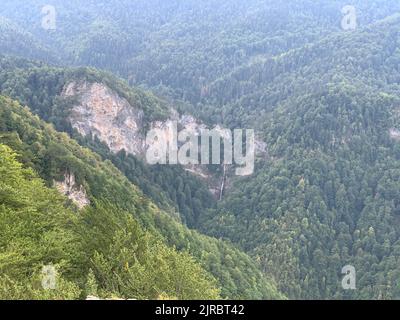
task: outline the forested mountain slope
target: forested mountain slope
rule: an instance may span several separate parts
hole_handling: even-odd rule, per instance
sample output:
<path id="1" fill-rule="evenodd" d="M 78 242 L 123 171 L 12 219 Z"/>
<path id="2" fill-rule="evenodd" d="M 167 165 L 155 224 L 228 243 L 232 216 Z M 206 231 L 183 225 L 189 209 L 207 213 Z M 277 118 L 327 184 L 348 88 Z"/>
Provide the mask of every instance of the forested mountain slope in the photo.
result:
<path id="1" fill-rule="evenodd" d="M 266 114 L 277 106 L 287 100 L 295 107 L 297 99 L 305 94 L 322 92 L 331 86 L 352 86 L 367 91 L 381 91 L 398 94 L 399 53 L 398 44 L 400 29 L 400 15 L 396 14 L 365 27 L 349 32 L 341 31 L 312 44 L 263 61 L 256 62 L 226 75 L 222 78 L 210 85 L 210 95 L 212 103 L 223 106 L 224 117 L 231 126 L 244 125 L 256 125 L 263 122 L 259 120 L 260 114 Z"/>
<path id="2" fill-rule="evenodd" d="M 31 59 L 39 59 L 47 61 L 48 63 L 52 62 L 56 62 L 57 60 L 50 50 L 43 45 L 40 44 L 40 41 L 27 31 L 19 27 L 15 22 L 4 17 L 0 16 L 0 50 L 1 54 L 15 55 L 20 56 Z"/>
<path id="3" fill-rule="evenodd" d="M 24 168 L 17 158 L 27 161 L 23 154 L 16 155 L 10 148 L 0 143 L 0 228 L 1 232 L 0 243 L 1 250 L 0 259 L 0 299 L 73 299 L 84 298 L 88 295 L 96 295 L 106 298 L 116 298 L 155 299 L 164 297 L 184 299 L 215 299 L 219 297 L 219 290 L 215 281 L 186 253 L 178 253 L 175 249 L 169 248 L 153 235 L 143 230 L 130 214 L 105 202 L 95 204 L 77 215 L 72 208 L 66 206 L 66 199 L 55 190 L 47 188 L 42 180 L 29 168 Z M 51 291 L 42 286 L 42 271 L 44 267 L 54 269 L 54 287 Z M 0 97 L 0 109 L 13 102 Z M 2 132 L 0 140 L 8 140 Z"/>
<path id="4" fill-rule="evenodd" d="M 267 274 L 273 273 L 281 289 L 291 297 L 306 298 L 395 298 L 399 296 L 399 193 L 399 141 L 390 136 L 391 128 L 400 124 L 397 119 L 399 98 L 381 94 L 365 94 L 365 92 L 338 87 L 299 99 L 294 110 L 282 107 L 274 113 L 274 118 L 267 125 L 267 136 L 270 153 L 270 161 L 259 164 L 256 177 L 240 180 L 223 201 L 216 213 L 204 218 L 204 231 L 231 239 L 243 247 L 262 263 Z M 358 290 L 349 293 L 340 289 L 341 268 L 349 264 L 355 266 L 358 271 Z"/>
<path id="5" fill-rule="evenodd" d="M 56 10 L 56 30 L 47 30 L 42 28 L 43 15 L 41 11 L 48 3 L 44 0 L 5 0 L 0 10 L 0 14 L 12 20 L 35 35 L 39 43 L 43 43 L 50 47 L 68 64 L 89 65 L 110 70 L 130 80 L 131 84 L 144 84 L 150 87 L 158 87 L 158 91 L 196 103 L 203 97 L 208 95 L 209 85 L 232 71 L 241 68 L 258 60 L 264 60 L 317 41 L 330 34 L 341 30 L 340 24 L 342 17 L 341 9 L 349 3 L 344 0 L 336 1 L 292 0 L 286 1 L 264 0 L 231 0 L 225 1 L 209 0 L 195 1 L 168 0 L 133 1 L 125 0 L 116 2 L 104 1 L 86 1 L 84 6 L 77 0 L 65 2 L 60 0 L 52 1 L 52 5 Z M 357 10 L 358 24 L 363 27 L 388 16 L 400 9 L 399 1 L 356 0 L 351 3 Z"/>
<path id="6" fill-rule="evenodd" d="M 202 236 L 185 228 L 167 214 L 161 211 L 119 172 L 109 161 L 103 162 L 100 157 L 86 149 L 82 148 L 65 134 L 57 133 L 50 125 L 46 124 L 16 103 L 6 98 L 1 98 L 0 113 L 0 142 L 7 145 L 19 154 L 19 159 L 26 167 L 33 168 L 50 187 L 55 181 L 63 181 L 66 173 L 73 174 L 77 185 L 83 187 L 91 204 L 87 211 L 88 217 L 82 216 L 83 222 L 77 222 L 77 228 L 83 228 L 85 220 L 94 230 L 79 229 L 79 234 L 84 242 L 83 249 L 90 251 L 70 257 L 69 268 L 76 269 L 72 279 L 79 285 L 80 278 L 91 268 L 103 294 L 115 294 L 129 298 L 156 298 L 158 294 L 164 293 L 171 297 L 184 298 L 217 298 L 219 286 L 223 297 L 264 299 L 284 297 L 278 293 L 273 284 L 264 278 L 254 262 L 247 256 L 224 242 Z M 150 237 L 147 241 L 154 244 L 154 252 L 149 252 L 142 265 L 135 264 L 134 250 L 136 242 L 133 237 L 140 237 L 140 228 L 144 228 Z M 36 257 L 35 264 L 29 264 L 30 271 L 33 275 L 41 263 L 59 263 L 55 256 Z M 187 254 L 192 255 L 202 266 L 217 279 L 215 288 L 212 279 Z M 165 259 L 165 268 L 170 268 L 172 263 L 176 264 L 170 272 L 164 273 L 160 268 L 159 259 Z M 40 215 L 46 214 L 46 202 L 38 202 L 41 207 Z M 150 268 L 149 274 L 137 277 L 136 269 L 144 271 Z M 179 276 L 179 281 L 188 281 L 178 284 L 174 273 Z M 10 277 L 10 281 L 20 281 L 21 278 Z M 193 272 L 184 280 L 185 272 Z M 127 228 L 125 233 L 120 228 L 121 224 Z M 143 285 L 147 287 L 146 292 L 140 289 Z M 176 253 L 171 247 L 185 253 Z M 137 230 L 138 234 L 134 234 L 130 228 Z M 66 228 L 69 220 L 64 220 Z M 17 282 L 15 290 L 20 290 Z M 141 284 L 134 281 L 146 281 Z M 170 248 L 165 247 L 164 243 L 168 244 Z M 195 290 L 190 289 L 193 283 Z M 157 257 L 158 250 L 161 256 Z M 162 276 L 171 278 L 158 278 Z"/>
<path id="7" fill-rule="evenodd" d="M 7 27 L 6 35 L 15 34 L 20 41 L 9 43 L 10 36 L 0 37 L 0 53 L 39 59 L 46 62 L 32 62 L 17 58 L 2 57 L 0 61 L 0 92 L 29 106 L 35 114 L 102 156 L 102 160 L 63 136 L 68 143 L 67 151 L 58 148 L 42 129 L 31 135 L 24 134 L 29 128 L 44 125 L 27 113 L 17 120 L 6 112 L 11 108 L 16 115 L 23 110 L 6 100 L 0 124 L 7 134 L 0 141 L 25 155 L 19 159 L 25 166 L 34 168 L 50 187 L 55 180 L 63 179 L 66 169 L 73 170 L 79 184 L 84 186 L 92 203 L 114 207 L 133 214 L 147 232 L 161 235 L 168 245 L 190 253 L 216 280 L 217 286 L 202 269 L 197 274 L 198 281 L 210 288 L 207 294 L 218 294 L 214 287 L 222 287 L 221 297 L 269 298 L 280 297 L 273 285 L 259 273 L 258 265 L 288 298 L 322 299 L 400 299 L 400 184 L 400 119 L 399 68 L 400 2 L 396 0 L 356 0 L 351 3 L 356 9 L 358 26 L 355 30 L 341 30 L 342 9 L 349 1 L 299 0 L 202 0 L 84 1 L 52 1 L 57 13 L 57 30 L 43 30 L 41 8 L 48 3 L 43 0 L 4 0 L 0 12 L 13 27 Z M 171 106 L 191 113 L 206 122 L 223 124 L 231 128 L 254 128 L 266 144 L 267 156 L 256 161 L 256 172 L 250 177 L 236 179 L 221 202 L 216 203 L 202 183 L 179 167 L 148 167 L 136 157 L 123 152 L 115 154 L 101 141 L 76 134 L 67 118 L 74 101 L 61 96 L 66 84 L 80 79 L 104 84 L 144 112 L 146 123 L 167 117 Z M 153 89 L 157 96 L 133 88 L 104 72 L 86 68 L 71 69 L 49 67 L 49 51 L 62 59 L 61 63 L 70 66 L 89 66 L 110 71 L 126 79 L 131 84 Z M 346 291 L 341 288 L 342 267 L 353 264 L 357 272 L 357 290 Z M 253 260 L 224 242 L 205 237 L 182 226 L 174 214 L 178 212 L 183 223 L 210 236 L 231 241 L 251 256 Z M 102 186 L 103 172 L 111 175 L 110 188 Z M 35 38 L 33 49 L 24 50 Z M 81 158 L 82 152 L 88 152 L 88 158 Z"/>
<path id="8" fill-rule="evenodd" d="M 269 161 L 259 164 L 257 177 L 239 181 L 217 211 L 216 216 L 204 218 L 204 230 L 215 229 L 212 234 L 229 238 L 240 244 L 258 260 L 263 262 L 265 272 L 274 274 L 282 290 L 291 297 L 312 298 L 398 298 L 400 285 L 398 280 L 399 248 L 398 190 L 399 146 L 398 136 L 399 118 L 399 58 L 398 52 L 399 17 L 393 16 L 368 28 L 343 35 L 337 34 L 306 48 L 293 51 L 242 72 L 238 87 L 247 81 L 257 84 L 257 90 L 242 91 L 240 101 L 231 107 L 232 115 L 245 100 L 248 107 L 242 112 L 247 115 L 254 113 L 253 121 L 260 112 L 265 112 L 264 122 L 260 122 L 269 151 Z M 349 293 L 340 289 L 341 268 L 349 263 L 358 269 L 358 290 Z"/>
<path id="9" fill-rule="evenodd" d="M 164 121 L 171 115 L 171 106 L 166 102 L 155 97 L 150 93 L 128 87 L 125 83 L 109 74 L 91 69 L 57 68 L 18 58 L 0 57 L 0 92 L 20 101 L 43 119 L 54 124 L 57 130 L 67 132 L 84 146 L 88 147 L 106 159 L 111 161 L 136 185 L 161 208 L 178 216 L 189 226 L 194 227 L 200 217 L 207 209 L 215 206 L 216 200 L 209 190 L 205 182 L 189 173 L 179 166 L 147 166 L 142 155 L 129 153 L 125 146 L 142 145 L 145 133 L 154 121 Z M 93 94 L 85 93 L 69 96 L 65 95 L 66 88 L 71 87 L 81 86 L 85 83 L 92 84 L 105 89 L 93 96 L 97 106 L 102 107 L 97 113 L 103 116 L 103 107 L 106 112 L 105 120 L 99 124 L 109 127 L 110 132 L 115 133 L 112 122 L 113 105 L 122 99 L 127 99 L 126 109 L 133 109 L 131 114 L 129 110 L 122 112 L 117 118 L 132 114 L 139 133 L 135 135 L 131 134 L 122 135 L 118 138 L 124 142 L 116 149 L 110 151 L 110 145 L 101 140 L 104 136 L 108 140 L 109 132 L 105 131 L 102 138 L 94 132 L 87 136 L 80 133 L 72 127 L 71 115 L 82 94 Z M 85 121 L 85 114 L 75 114 L 75 119 L 81 123 Z M 136 114 L 142 114 L 139 118 Z"/>

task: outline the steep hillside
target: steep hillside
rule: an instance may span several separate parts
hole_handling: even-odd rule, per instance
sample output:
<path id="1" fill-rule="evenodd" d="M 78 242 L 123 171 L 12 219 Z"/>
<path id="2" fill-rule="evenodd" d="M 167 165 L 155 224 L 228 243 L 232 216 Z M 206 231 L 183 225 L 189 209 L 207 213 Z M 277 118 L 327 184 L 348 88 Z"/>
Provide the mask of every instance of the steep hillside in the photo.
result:
<path id="1" fill-rule="evenodd" d="M 129 80 L 131 84 L 144 84 L 168 95 L 196 104 L 204 97 L 209 98 L 209 86 L 234 70 L 240 70 L 249 64 L 276 56 L 319 40 L 332 33 L 341 31 L 342 8 L 350 3 L 346 0 L 331 1 L 319 0 L 290 0 L 286 1 L 264 0 L 228 0 L 223 2 L 216 0 L 171 0 L 167 1 L 153 0 L 130 1 L 126 0 L 116 2 L 104 1 L 87 1 L 83 7 L 80 0 L 67 1 L 55 0 L 50 4 L 55 7 L 57 28 L 51 31 L 42 28 L 41 23 L 44 16 L 40 10 L 49 3 L 44 0 L 4 0 L 0 11 L 0 15 L 9 18 L 26 30 L 32 31 L 38 41 L 45 43 L 69 64 L 87 65 L 109 70 Z M 364 27 L 376 21 L 384 18 L 400 10 L 400 3 L 395 0 L 355 0 L 351 4 L 357 8 L 358 25 Z M 221 115 L 213 115 L 215 122 L 222 122 Z M 207 119 L 211 115 L 203 111 Z M 210 96 L 217 99 L 219 95 Z"/>
<path id="2" fill-rule="evenodd" d="M 98 203 L 78 214 L 66 206 L 66 199 L 54 190 L 45 187 L 43 181 L 29 168 L 25 168 L 16 160 L 17 155 L 9 148 L 0 143 L 0 228 L 1 232 L 0 243 L 0 299 L 76 299 L 95 294 L 104 297 L 120 297 L 140 299 L 156 299 L 162 296 L 183 299 L 217 299 L 219 293 L 214 280 L 188 255 L 167 247 L 148 232 L 144 232 L 131 215 L 106 203 Z M 41 286 L 43 280 L 41 274 L 47 268 L 49 277 L 53 271 L 54 278 L 49 280 L 46 287 Z M 0 108 L 9 107 L 13 102 L 0 97 Z M 20 153 L 17 158 L 25 158 Z M 45 290 L 51 286 L 54 290 Z"/>
<path id="3" fill-rule="evenodd" d="M 400 293 L 398 277 L 399 227 L 398 188 L 399 148 L 398 141 L 399 71 L 398 38 L 400 22 L 397 15 L 359 31 L 331 36 L 317 43 L 270 60 L 228 77 L 226 83 L 231 83 L 230 77 L 238 79 L 238 88 L 247 86 L 248 81 L 254 83 L 256 87 L 240 94 L 240 99 L 227 95 L 227 106 L 233 101 L 228 112 L 233 115 L 239 106 L 243 107 L 249 121 L 262 128 L 269 153 L 269 161 L 258 164 L 257 176 L 237 183 L 217 211 L 204 219 L 204 230 L 215 230 L 209 234 L 228 238 L 239 244 L 256 259 L 263 262 L 265 272 L 274 274 L 281 289 L 291 297 L 316 299 L 321 298 L 398 298 Z M 357 268 L 359 290 L 350 293 L 344 291 L 339 287 L 342 267 L 350 264 Z M 263 122 L 257 120 L 260 112 L 264 112 Z"/>
<path id="4" fill-rule="evenodd" d="M 278 291 L 293 299 L 400 299 L 400 293 L 400 193 L 400 90 L 400 2 L 396 0 L 355 0 L 351 4 L 356 10 L 357 25 L 355 30 L 342 30 L 343 8 L 349 1 L 303 0 L 202 0 L 85 1 L 52 1 L 57 14 L 57 29 L 50 31 L 42 28 L 42 7 L 48 3 L 44 0 L 3 0 L 0 15 L 12 22 L 11 34 L 16 31 L 23 44 L 10 42 L 11 36 L 0 37 L 0 50 L 23 57 L 31 54 L 23 48 L 33 41 L 32 50 L 45 62 L 50 58 L 36 49 L 47 46 L 68 66 L 88 66 L 73 69 L 50 67 L 43 62 L 33 62 L 7 57 L 0 58 L 0 92 L 29 106 L 32 112 L 73 138 L 58 134 L 18 107 L 3 108 L 0 126 L 7 134 L 0 141 L 25 155 L 19 160 L 37 171 L 50 188 L 54 183 L 78 207 L 95 207 L 100 199 L 133 215 L 147 232 L 159 235 L 170 247 L 189 252 L 217 281 L 223 297 L 265 298 L 280 297 Z M 216 201 L 205 182 L 178 166 L 148 166 L 142 161 L 145 131 L 156 126 L 163 127 L 172 119 L 193 126 L 203 123 L 238 128 L 254 128 L 266 150 L 264 157 L 256 160 L 256 171 L 251 177 L 232 179 L 222 201 Z M 342 290 L 342 267 L 353 265 L 357 272 L 357 290 Z M 211 176 L 220 183 L 221 168 L 212 168 Z M 124 82 L 107 73 L 86 67 L 108 70 L 128 81 Z M 224 241 L 218 241 L 188 230 L 185 226 Z M 129 85 L 152 88 L 154 95 Z M 57 142 L 60 136 L 66 144 L 66 150 Z M 96 155 L 76 144 L 91 148 Z M 223 242 L 232 242 L 240 251 Z M 28 134 L 30 127 L 41 127 Z M 264 276 L 257 270 L 260 265 Z"/>
<path id="5" fill-rule="evenodd" d="M 304 298 L 395 298 L 399 296 L 398 274 L 400 234 L 398 198 L 399 142 L 391 137 L 391 129 L 398 126 L 398 110 L 399 98 L 380 94 L 367 95 L 362 91 L 337 89 L 320 94 L 311 95 L 299 100 L 294 111 L 281 107 L 267 127 L 271 160 L 259 165 L 256 178 L 242 180 L 235 185 L 216 213 L 204 218 L 204 231 L 214 230 L 209 234 L 226 237 L 239 244 L 257 260 L 261 262 L 266 273 L 274 275 L 281 289 L 291 297 Z M 342 267 L 350 264 L 357 268 L 359 290 L 349 293 L 339 287 Z"/>
<path id="6" fill-rule="evenodd" d="M 14 22 L 10 20 L 0 16 L 0 50 L 1 54 L 14 55 L 24 57 L 30 59 L 39 59 L 47 61 L 48 63 L 53 62 L 58 62 L 51 50 L 40 44 L 40 41 L 31 34 L 25 30 L 18 27 Z"/>
<path id="7" fill-rule="evenodd" d="M 42 118 L 54 124 L 59 131 L 64 131 L 99 154 L 105 159 L 111 160 L 122 172 L 159 206 L 175 215 L 179 213 L 182 220 L 191 227 L 195 226 L 200 215 L 207 209 L 215 205 L 216 195 L 219 191 L 219 167 L 215 168 L 213 174 L 208 173 L 207 179 L 200 179 L 179 166 L 149 166 L 144 162 L 146 147 L 146 132 L 152 128 L 167 128 L 169 123 L 174 120 L 184 127 L 197 127 L 196 120 L 186 115 L 181 116 L 165 102 L 148 93 L 132 88 L 109 74 L 89 69 L 75 69 L 51 68 L 45 65 L 21 59 L 2 57 L 0 61 L 0 92 L 19 100 Z"/>
<path id="8" fill-rule="evenodd" d="M 284 102 L 295 105 L 297 99 L 305 94 L 323 92 L 328 86 L 351 86 L 367 91 L 382 91 L 398 94 L 399 50 L 398 38 L 400 31 L 400 16 L 397 14 L 363 28 L 350 32 L 341 31 L 305 47 L 290 51 L 281 55 L 253 63 L 226 75 L 222 78 L 210 85 L 210 98 L 214 104 L 223 105 L 223 109 L 230 126 L 245 125 L 260 125 L 260 114 L 266 114 Z"/>
<path id="9" fill-rule="evenodd" d="M 82 186 L 92 205 L 87 209 L 90 215 L 86 221 L 92 226 L 92 220 L 100 223 L 104 217 L 106 223 L 93 230 L 94 234 L 87 233 L 87 241 L 94 243 L 85 247 L 103 253 L 95 246 L 104 244 L 104 257 L 97 255 L 92 259 L 102 265 L 92 267 L 95 276 L 98 281 L 102 280 L 103 288 L 107 292 L 108 288 L 114 288 L 116 284 L 111 281 L 122 281 L 118 294 L 128 297 L 133 292 L 140 296 L 136 286 L 124 288 L 130 280 L 118 278 L 108 278 L 114 268 L 121 268 L 120 262 L 129 257 L 129 252 L 121 246 L 120 253 L 115 246 L 119 244 L 112 232 L 120 233 L 119 224 L 128 222 L 112 221 L 124 214 L 132 217 L 154 237 L 182 252 L 190 254 L 207 270 L 216 278 L 223 297 L 240 298 L 282 298 L 274 286 L 264 277 L 250 258 L 233 247 L 223 242 L 200 235 L 196 232 L 190 231 L 155 206 L 108 161 L 104 162 L 96 155 L 88 150 L 82 148 L 65 134 L 58 133 L 49 125 L 44 123 L 26 109 L 6 98 L 1 98 L 0 111 L 0 142 L 9 146 L 15 150 L 24 166 L 34 168 L 50 187 L 57 181 L 65 181 L 66 173 L 73 174 L 77 186 Z M 89 262 L 84 266 L 77 262 L 69 267 L 79 270 L 88 271 Z M 126 260 L 128 276 L 136 273 L 130 269 L 130 260 Z M 120 234 L 122 243 L 129 242 L 128 235 Z M 199 270 L 199 280 L 206 284 L 200 270 L 195 268 L 192 270 Z M 187 297 L 201 297 L 200 291 Z M 148 263 L 156 263 L 154 256 Z M 209 292 L 211 298 L 213 293 L 207 289 L 203 293 Z M 110 266 L 104 260 L 106 256 L 109 260 Z M 185 266 L 178 261 L 176 266 Z M 116 229 L 109 228 L 115 223 Z M 164 292 L 161 287 L 157 293 Z M 99 211 L 103 217 L 96 215 Z M 169 281 L 160 280 L 163 284 Z M 132 265 L 132 269 L 140 266 Z M 86 231 L 80 230 L 81 235 Z M 148 294 L 154 294 L 153 290 Z"/>

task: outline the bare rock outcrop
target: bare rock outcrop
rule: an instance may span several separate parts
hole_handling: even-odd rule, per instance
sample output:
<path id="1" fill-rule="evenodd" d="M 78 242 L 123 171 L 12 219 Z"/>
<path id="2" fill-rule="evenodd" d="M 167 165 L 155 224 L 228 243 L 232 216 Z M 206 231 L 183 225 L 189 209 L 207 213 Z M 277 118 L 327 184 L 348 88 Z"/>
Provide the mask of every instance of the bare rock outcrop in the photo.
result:
<path id="1" fill-rule="evenodd" d="M 203 130 L 208 128 L 205 124 L 190 115 L 179 115 L 175 110 L 171 110 L 169 119 L 145 123 L 143 110 L 133 106 L 124 98 L 104 84 L 96 82 L 94 83 L 83 80 L 81 81 L 72 81 L 65 86 L 62 93 L 62 97 L 75 97 L 77 103 L 73 106 L 69 120 L 73 128 L 84 136 L 91 135 L 96 136 L 109 147 L 112 152 L 116 153 L 123 150 L 129 153 L 144 159 L 147 151 L 152 146 L 146 139 L 145 127 L 150 130 L 156 129 L 160 134 L 162 140 L 168 144 L 174 139 L 170 128 L 178 126 L 180 131 L 185 130 L 194 135 L 200 135 Z M 206 181 L 211 192 L 220 198 L 221 192 L 221 183 L 224 188 L 229 177 L 225 173 L 224 177 L 215 177 L 211 174 L 205 165 L 191 165 L 183 167 L 191 173 Z M 256 139 L 256 147 L 258 155 L 265 155 L 267 151 L 266 144 Z M 224 135 L 224 128 L 216 125 L 214 129 Z"/>
<path id="2" fill-rule="evenodd" d="M 90 204 L 90 200 L 88 198 L 86 191 L 82 186 L 78 186 L 76 182 L 75 175 L 71 173 L 65 173 L 63 181 L 56 181 L 55 186 L 58 191 L 68 197 L 79 209 L 83 209 L 86 206 Z"/>
<path id="3" fill-rule="evenodd" d="M 389 133 L 391 138 L 398 141 L 400 140 L 400 130 L 393 128 L 391 129 L 390 129 Z"/>
<path id="4" fill-rule="evenodd" d="M 72 109 L 70 120 L 72 126 L 80 133 L 84 136 L 91 135 L 96 136 L 102 141 L 106 143 L 113 152 L 117 152 L 123 150 L 136 155 L 144 153 L 144 136 L 142 131 L 144 114 L 143 111 L 131 106 L 127 100 L 121 97 L 115 92 L 102 83 L 90 83 L 86 81 L 71 82 L 63 89 L 63 97 L 77 97 L 79 102 Z"/>

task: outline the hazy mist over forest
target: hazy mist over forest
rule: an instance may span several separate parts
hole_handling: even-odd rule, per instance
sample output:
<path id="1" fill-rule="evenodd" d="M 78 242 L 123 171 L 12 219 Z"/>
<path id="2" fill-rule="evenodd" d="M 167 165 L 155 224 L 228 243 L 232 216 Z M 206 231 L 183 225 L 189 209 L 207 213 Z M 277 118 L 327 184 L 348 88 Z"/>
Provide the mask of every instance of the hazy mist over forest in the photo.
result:
<path id="1" fill-rule="evenodd" d="M 400 300 L 400 1 L 396 0 L 84 0 L 0 0 L 0 300 L 72 300 L 115 299 L 156 300 Z"/>

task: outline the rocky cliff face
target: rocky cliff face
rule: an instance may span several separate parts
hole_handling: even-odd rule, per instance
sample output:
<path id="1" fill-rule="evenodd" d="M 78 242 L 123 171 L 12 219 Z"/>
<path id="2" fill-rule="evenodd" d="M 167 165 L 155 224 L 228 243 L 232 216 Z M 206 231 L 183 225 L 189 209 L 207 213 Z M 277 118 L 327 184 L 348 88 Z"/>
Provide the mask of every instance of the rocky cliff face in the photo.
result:
<path id="1" fill-rule="evenodd" d="M 190 115 L 184 115 L 180 116 L 176 111 L 171 110 L 169 119 L 165 121 L 156 121 L 149 123 L 145 123 L 143 111 L 129 104 L 127 100 L 121 97 L 114 91 L 102 83 L 92 83 L 85 81 L 75 81 L 67 84 L 62 93 L 62 97 L 75 97 L 78 102 L 73 107 L 69 120 L 72 126 L 80 133 L 84 136 L 91 135 L 96 136 L 102 141 L 107 144 L 111 151 L 116 153 L 124 149 L 126 152 L 145 159 L 147 149 L 153 145 L 146 140 L 146 133 L 144 128 L 157 130 L 161 136 L 162 141 L 169 142 L 173 139 L 170 128 L 177 124 L 180 131 L 185 129 L 195 135 L 200 135 L 202 129 L 208 129 L 205 125 Z M 201 165 L 192 166 L 188 165 L 185 169 L 208 183 L 210 190 L 218 199 L 222 196 L 221 185 L 227 185 L 226 176 L 221 178 L 213 176 L 207 171 L 207 166 Z M 256 141 L 258 151 L 264 151 L 265 146 L 262 142 Z M 223 131 L 223 127 L 217 126 L 214 128 L 219 131 Z"/>
<path id="2" fill-rule="evenodd" d="M 129 104 L 127 100 L 121 97 L 115 92 L 102 83 L 90 83 L 86 81 L 78 81 L 67 84 L 62 93 L 62 97 L 73 97 L 77 98 L 78 103 L 73 106 L 69 120 L 73 128 L 77 129 L 83 136 L 91 135 L 96 136 L 102 141 L 107 144 L 112 151 L 116 153 L 123 150 L 136 156 L 144 157 L 147 149 L 145 127 L 149 129 L 157 129 L 161 134 L 164 141 L 171 141 L 172 138 L 169 129 L 175 121 L 181 129 L 186 129 L 195 134 L 199 134 L 201 129 L 206 127 L 191 116 L 185 115 L 180 117 L 176 111 L 171 110 L 169 119 L 165 121 L 155 121 L 148 124 L 144 123 L 144 115 L 143 111 Z"/>
<path id="3" fill-rule="evenodd" d="M 56 181 L 55 186 L 58 191 L 68 197 L 79 209 L 83 209 L 86 206 L 90 204 L 86 191 L 82 186 L 78 186 L 75 179 L 75 175 L 71 173 L 65 173 L 63 181 Z"/>
<path id="4" fill-rule="evenodd" d="M 63 97 L 69 97 L 73 96 L 78 98 L 79 103 L 73 107 L 71 115 L 69 120 L 74 128 L 80 133 L 85 136 L 91 134 L 106 143 L 113 152 L 117 152 L 124 149 L 129 153 L 137 155 L 143 153 L 145 147 L 143 134 L 141 130 L 143 127 L 143 111 L 131 106 L 126 99 L 122 98 L 115 92 L 103 84 L 97 83 L 90 83 L 84 81 L 80 82 L 71 82 L 64 88 Z"/>
<path id="5" fill-rule="evenodd" d="M 397 141 L 400 141 L 400 131 L 394 128 L 392 128 L 391 130 L 390 128 L 389 134 L 391 138 Z"/>

